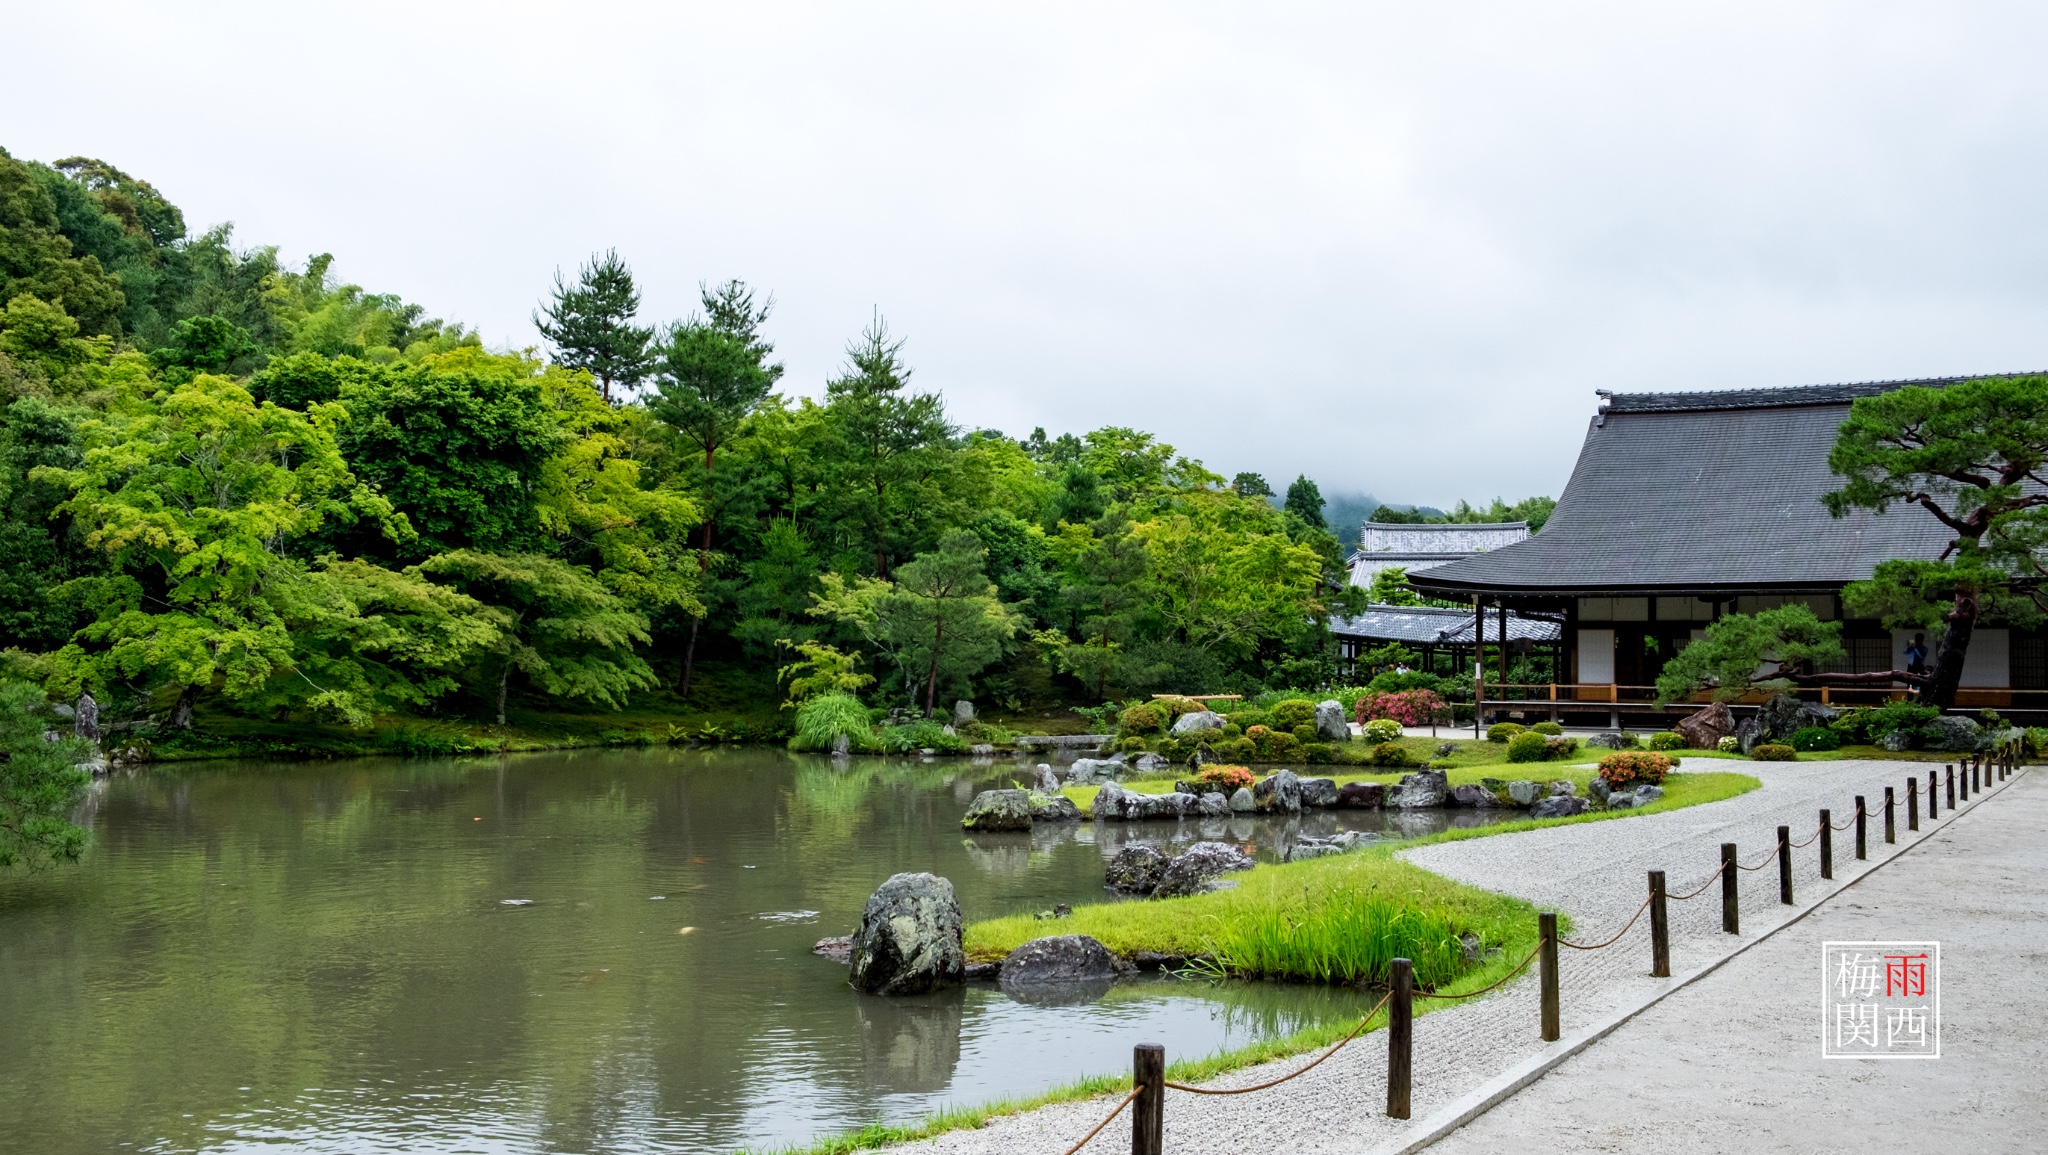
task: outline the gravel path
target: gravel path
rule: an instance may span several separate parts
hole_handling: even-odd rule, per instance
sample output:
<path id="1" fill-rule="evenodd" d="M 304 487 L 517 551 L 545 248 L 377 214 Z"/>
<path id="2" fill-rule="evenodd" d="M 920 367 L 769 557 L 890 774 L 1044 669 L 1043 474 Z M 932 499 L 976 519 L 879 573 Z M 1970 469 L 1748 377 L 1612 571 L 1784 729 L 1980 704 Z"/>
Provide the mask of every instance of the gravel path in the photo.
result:
<path id="1" fill-rule="evenodd" d="M 2048 775 L 2033 773 L 1857 884 L 1839 898 L 1650 1009 L 1509 1100 L 1428 1149 L 1430 1155 L 1612 1151 L 1787 1153 L 1867 1149 L 1912 1153 L 2040 1151 L 2048 1124 L 2048 1089 L 2037 1076 L 2048 1061 L 2048 988 L 2037 980 L 2048 960 L 2048 845 Z M 1941 942 L 1942 1058 L 1925 1062 L 1830 1061 L 1820 1058 L 1816 989 L 1822 942 L 1933 940 Z"/>
<path id="2" fill-rule="evenodd" d="M 1898 834 L 1903 843 L 1947 828 L 1950 813 L 1917 836 L 1905 830 L 1903 784 L 1915 772 L 1924 788 L 1929 765 L 1885 760 L 1771 764 L 1695 759 L 1690 769 L 1736 769 L 1760 778 L 1763 787 L 1734 799 L 1664 813 L 1485 837 L 1405 851 L 1407 859 L 1451 878 L 1565 912 L 1575 923 L 1569 938 L 1594 943 L 1612 936 L 1644 900 L 1646 870 L 1664 869 L 1673 895 L 1690 892 L 1713 874 L 1722 842 L 1737 842 L 1742 863 L 1756 863 L 1770 853 L 1777 825 L 1789 825 L 1796 844 L 1814 833 L 1821 806 L 1847 822 L 1859 792 L 1870 800 L 1872 845 L 1881 845 L 1883 787 L 1899 789 Z M 1266 1151 L 1359 1152 L 1394 1144 L 1440 1107 L 1538 1051 L 1538 990 L 1534 968 L 1495 994 L 1417 1018 L 1415 1028 L 1412 1122 L 1384 1117 L 1385 1036 L 1377 1031 L 1285 1087 L 1243 1096 L 1211 1097 L 1169 1092 L 1165 1148 L 1173 1153 Z M 1616 947 L 1594 952 L 1566 951 L 1561 962 L 1561 999 L 1565 1034 L 1664 985 L 1650 978 L 1647 916 Z M 1060 1154 L 1098 1122 L 1114 1099 L 1093 1099 L 1001 1118 L 978 1130 L 954 1132 L 894 1150 L 971 1155 Z M 1671 903 L 1672 969 L 1681 974 L 1725 952 L 1734 940 L 1720 930 L 1719 882 L 1693 901 Z M 1835 881 L 1819 879 L 1817 844 L 1794 851 L 1794 891 L 1801 905 L 1858 875 L 1851 830 L 1835 833 Z M 1778 877 L 1773 865 L 1740 875 L 1741 908 L 1763 915 L 1778 910 Z M 1212 1085 L 1240 1086 L 1271 1079 L 1307 1061 L 1299 1057 L 1233 1072 Z M 1128 1150 L 1129 1126 L 1121 1117 L 1098 1136 L 1089 1151 Z"/>

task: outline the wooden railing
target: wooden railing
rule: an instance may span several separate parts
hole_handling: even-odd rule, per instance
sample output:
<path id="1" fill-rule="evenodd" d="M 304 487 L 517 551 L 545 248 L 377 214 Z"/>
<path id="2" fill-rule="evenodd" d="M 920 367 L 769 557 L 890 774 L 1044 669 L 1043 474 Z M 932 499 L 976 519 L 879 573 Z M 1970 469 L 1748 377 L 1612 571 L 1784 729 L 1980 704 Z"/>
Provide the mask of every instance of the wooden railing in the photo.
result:
<path id="1" fill-rule="evenodd" d="M 1655 707 L 1656 687 L 1610 683 L 1485 684 L 1481 687 L 1486 704 L 1504 706 L 1554 703 L 1562 706 L 1580 703 Z M 1807 686 L 1792 691 L 1802 699 L 1835 706 L 1872 706 L 1911 699 L 1911 691 L 1906 686 Z M 1957 691 L 1957 708 L 2048 710 L 2048 691 L 1965 687 Z M 1712 697 L 1704 692 L 1668 704 L 1667 709 L 1686 709 L 1708 704 Z M 1736 705 L 1757 705 L 1772 695 L 1754 691 L 1730 703 Z"/>

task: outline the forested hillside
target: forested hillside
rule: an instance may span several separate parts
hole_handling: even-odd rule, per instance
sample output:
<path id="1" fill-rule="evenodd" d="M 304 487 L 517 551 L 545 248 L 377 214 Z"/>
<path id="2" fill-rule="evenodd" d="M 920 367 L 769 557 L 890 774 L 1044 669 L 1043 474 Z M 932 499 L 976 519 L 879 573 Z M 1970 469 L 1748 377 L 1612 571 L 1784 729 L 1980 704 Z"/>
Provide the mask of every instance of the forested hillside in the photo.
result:
<path id="1" fill-rule="evenodd" d="M 507 706 L 584 710 L 655 701 L 682 712 L 712 684 L 741 685 L 773 709 L 776 671 L 810 643 L 857 655 L 877 704 L 908 705 L 968 696 L 1010 707 L 1089 702 L 1157 689 L 1210 691 L 1321 683 L 1335 653 L 1320 621 L 1352 593 L 1313 483 L 1300 479 L 1277 510 L 1254 474 L 1232 484 L 1138 429 L 1018 437 L 956 426 L 879 316 L 852 341 L 822 400 L 784 395 L 767 325 L 773 302 L 738 281 L 704 289 L 700 313 L 665 324 L 641 317 L 631 271 L 609 253 L 535 291 L 546 351 L 494 351 L 415 305 L 336 280 L 327 255 L 292 268 L 272 248 L 236 249 L 226 225 L 194 236 L 178 208 L 149 184 L 95 159 L 36 164 L 0 154 L 0 503 L 0 634 L 8 675 L 32 677 L 62 698 L 89 688 L 112 718 L 189 728 L 197 715 L 366 727 L 397 714 L 501 721 Z"/>

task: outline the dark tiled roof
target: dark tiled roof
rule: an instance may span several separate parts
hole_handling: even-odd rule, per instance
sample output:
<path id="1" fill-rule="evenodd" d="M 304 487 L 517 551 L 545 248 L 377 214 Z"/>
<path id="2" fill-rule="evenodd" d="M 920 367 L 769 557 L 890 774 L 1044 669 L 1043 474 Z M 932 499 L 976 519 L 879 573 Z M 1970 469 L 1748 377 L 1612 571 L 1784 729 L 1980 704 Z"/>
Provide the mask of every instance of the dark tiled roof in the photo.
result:
<path id="1" fill-rule="evenodd" d="M 1832 519 L 1818 499 L 1841 483 L 1825 463 L 1851 399 L 1910 383 L 1736 391 L 1726 396 L 1749 399 L 1743 405 L 1706 405 L 1721 394 L 1618 394 L 1592 423 L 1571 477 L 1544 531 L 1523 542 L 1417 573 L 1409 579 L 1419 590 L 1452 597 L 1495 592 L 1568 594 L 1650 590 L 1707 592 L 1784 588 L 1827 589 L 1868 577 L 1878 562 L 1895 557 L 1935 557 L 1953 536 L 1922 510 L 1897 506 L 1881 516 L 1860 512 Z"/>
<path id="2" fill-rule="evenodd" d="M 1790 387 L 1671 393 L 1618 393 L 1605 395 L 1604 410 L 1609 413 L 1636 412 L 1681 412 L 1817 405 L 1846 405 L 1856 399 L 1910 386 L 1941 387 L 1980 377 L 1955 376 L 1946 377 L 1873 382 L 1826 384 Z"/>
<path id="3" fill-rule="evenodd" d="M 1333 615 L 1330 621 L 1331 632 L 1337 636 L 1373 640 L 1388 640 L 1437 645 L 1471 645 L 1474 615 L 1472 610 L 1435 607 L 1412 607 L 1372 604 L 1365 613 L 1349 618 Z M 1508 619 L 1508 638 L 1547 642 L 1558 641 L 1562 629 L 1557 622 L 1539 618 L 1529 618 L 1511 610 Z M 1486 612 L 1486 638 L 1492 641 L 1497 635 L 1497 611 L 1490 607 Z"/>

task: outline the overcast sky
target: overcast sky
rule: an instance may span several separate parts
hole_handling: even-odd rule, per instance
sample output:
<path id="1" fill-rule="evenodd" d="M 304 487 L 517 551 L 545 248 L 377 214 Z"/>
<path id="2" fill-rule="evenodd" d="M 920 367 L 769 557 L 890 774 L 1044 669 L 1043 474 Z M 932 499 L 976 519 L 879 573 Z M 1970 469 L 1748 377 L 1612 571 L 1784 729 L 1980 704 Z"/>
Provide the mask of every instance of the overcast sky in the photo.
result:
<path id="1" fill-rule="evenodd" d="M 789 391 L 817 394 L 874 308 L 904 337 L 919 386 L 943 391 L 956 421 L 1021 434 L 1123 424 L 1151 430 L 1211 467 L 1432 504 L 1561 491 L 1596 400 L 1592 390 L 1705 389 L 2048 368 L 2042 5 L 1840 4 L 821 4 L 66 3 L 0 1 L 9 47 L 0 143 L 24 159 L 95 155 L 156 184 L 195 226 L 233 220 L 240 244 L 277 244 L 291 260 L 331 250 L 340 276 L 475 326 L 492 345 L 535 344 L 529 313 L 554 272 L 614 245 L 639 274 L 654 319 L 688 312 L 700 281 L 740 277 L 771 292 Z"/>

